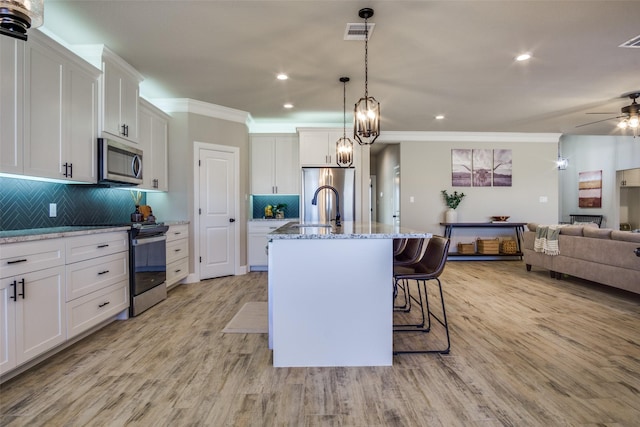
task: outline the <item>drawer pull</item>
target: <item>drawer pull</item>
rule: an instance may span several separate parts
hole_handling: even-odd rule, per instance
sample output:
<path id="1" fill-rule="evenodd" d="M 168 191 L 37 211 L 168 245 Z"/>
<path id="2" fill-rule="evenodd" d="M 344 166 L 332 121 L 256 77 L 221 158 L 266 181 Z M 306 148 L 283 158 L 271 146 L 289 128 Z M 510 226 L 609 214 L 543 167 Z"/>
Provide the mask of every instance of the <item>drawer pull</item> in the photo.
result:
<path id="1" fill-rule="evenodd" d="M 182 233 L 180 232 L 174 232 L 174 235 L 179 235 Z"/>
<path id="2" fill-rule="evenodd" d="M 106 270 L 104 271 L 98 272 L 98 275 L 102 275 L 110 272 L 108 271 L 110 270 Z"/>
<path id="3" fill-rule="evenodd" d="M 97 246 L 97 248 L 104 248 L 109 246 L 109 244 L 105 244 Z"/>
<path id="4" fill-rule="evenodd" d="M 176 271 L 175 269 L 175 273 L 177 273 L 181 272 L 181 269 L 177 269 Z"/>
<path id="5" fill-rule="evenodd" d="M 180 252 L 182 250 L 178 248 L 178 249 L 173 250 L 176 252 Z"/>
<path id="6" fill-rule="evenodd" d="M 101 304 L 98 305 L 99 308 L 101 308 L 109 304 L 110 302 L 108 301 L 106 302 L 105 302 Z"/>
<path id="7" fill-rule="evenodd" d="M 28 260 L 26 259 L 20 259 L 18 260 L 8 261 L 7 263 L 8 265 L 13 264 L 15 264 L 25 262 Z"/>

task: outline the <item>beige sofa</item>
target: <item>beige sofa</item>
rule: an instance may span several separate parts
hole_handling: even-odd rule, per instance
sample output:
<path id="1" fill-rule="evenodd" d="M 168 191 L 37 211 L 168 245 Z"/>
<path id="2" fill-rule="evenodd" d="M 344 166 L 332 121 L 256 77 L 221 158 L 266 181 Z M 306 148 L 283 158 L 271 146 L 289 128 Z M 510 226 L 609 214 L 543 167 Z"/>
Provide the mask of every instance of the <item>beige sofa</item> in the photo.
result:
<path id="1" fill-rule="evenodd" d="M 533 250 L 538 224 L 528 224 L 528 230 L 524 234 L 523 251 L 524 261 L 529 272 L 533 266 L 548 269 L 552 277 L 559 279 L 565 274 L 585 279 L 640 294 L 640 256 L 636 256 L 640 243 L 640 233 L 598 228 L 596 224 L 578 225 L 568 225 L 561 228 L 558 238 L 559 255 L 547 255 Z"/>

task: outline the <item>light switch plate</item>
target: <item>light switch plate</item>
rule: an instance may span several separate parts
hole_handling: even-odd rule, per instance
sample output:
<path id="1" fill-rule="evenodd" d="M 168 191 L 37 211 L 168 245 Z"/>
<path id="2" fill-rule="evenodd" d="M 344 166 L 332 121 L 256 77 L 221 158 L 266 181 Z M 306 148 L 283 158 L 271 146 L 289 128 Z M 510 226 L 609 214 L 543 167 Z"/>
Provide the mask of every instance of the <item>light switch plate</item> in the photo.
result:
<path id="1" fill-rule="evenodd" d="M 50 203 L 49 206 L 49 217 L 56 217 L 57 215 L 57 204 L 55 203 Z"/>

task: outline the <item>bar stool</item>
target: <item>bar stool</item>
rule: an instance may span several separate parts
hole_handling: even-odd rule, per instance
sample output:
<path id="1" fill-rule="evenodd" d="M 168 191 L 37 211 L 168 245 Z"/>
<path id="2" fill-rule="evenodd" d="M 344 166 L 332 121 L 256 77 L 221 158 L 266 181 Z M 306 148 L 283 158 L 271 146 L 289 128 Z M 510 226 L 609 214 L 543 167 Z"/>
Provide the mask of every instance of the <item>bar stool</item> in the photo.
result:
<path id="1" fill-rule="evenodd" d="M 447 354 L 450 350 L 450 338 L 445 306 L 442 289 L 442 284 L 439 278 L 445 268 L 450 243 L 449 239 L 434 235 L 427 244 L 426 250 L 418 262 L 408 269 L 402 267 L 394 268 L 394 280 L 403 282 L 408 298 L 416 303 L 420 307 L 422 320 L 419 324 L 411 325 L 394 325 L 394 332 L 429 332 L 431 328 L 431 322 L 432 318 L 444 327 L 447 341 L 446 348 L 431 350 L 394 350 L 394 354 L 409 353 L 436 353 Z M 442 318 L 432 311 L 429 302 L 427 288 L 427 281 L 434 281 L 438 284 L 442 311 Z M 416 281 L 418 292 L 418 298 L 413 297 L 409 291 L 409 283 L 412 279 Z M 424 300 L 422 295 L 424 292 Z"/>
<path id="2" fill-rule="evenodd" d="M 394 258 L 400 254 L 404 249 L 407 243 L 408 239 L 404 238 L 396 238 L 398 239 L 393 239 L 393 254 Z"/>
<path id="3" fill-rule="evenodd" d="M 404 239 L 405 243 L 402 251 L 398 254 L 394 256 L 394 271 L 399 267 L 409 267 L 418 262 L 421 254 L 424 243 L 424 239 L 420 238 L 413 238 L 409 239 Z M 399 289 L 403 291 L 404 301 L 403 305 L 394 305 L 394 310 L 405 311 L 410 311 L 411 307 L 411 301 L 404 286 L 404 284 L 394 279 L 393 286 L 394 303 L 397 298 Z"/>

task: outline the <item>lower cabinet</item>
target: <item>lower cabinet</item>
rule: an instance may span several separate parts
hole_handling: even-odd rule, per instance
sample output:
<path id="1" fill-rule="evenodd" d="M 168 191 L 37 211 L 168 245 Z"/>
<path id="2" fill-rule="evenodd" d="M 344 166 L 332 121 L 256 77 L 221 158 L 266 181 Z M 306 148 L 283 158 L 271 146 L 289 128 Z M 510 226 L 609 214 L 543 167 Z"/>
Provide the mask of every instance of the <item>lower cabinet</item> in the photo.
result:
<path id="1" fill-rule="evenodd" d="M 4 374 L 58 346 L 73 337 L 118 314 L 129 306 L 129 284 L 128 247 L 117 243 L 127 239 L 127 232 L 123 231 L 9 244 L 3 245 L 0 255 L 0 374 Z"/>
<path id="2" fill-rule="evenodd" d="M 291 219 L 280 221 L 276 220 L 256 221 L 248 221 L 247 244 L 248 251 L 247 258 L 249 271 L 266 271 L 268 268 L 268 260 L 267 247 L 269 239 L 268 234 L 291 221 Z"/>
<path id="3" fill-rule="evenodd" d="M 177 225 L 170 225 L 167 234 L 166 252 L 167 270 L 166 285 L 169 288 L 176 284 L 189 275 L 189 233 L 188 224 L 179 224 Z"/>
<path id="4" fill-rule="evenodd" d="M 64 299 L 64 267 L 60 266 L 1 279 L 0 292 L 2 297 L 0 315 L 0 375 L 60 344 L 66 340 L 66 335 Z"/>

